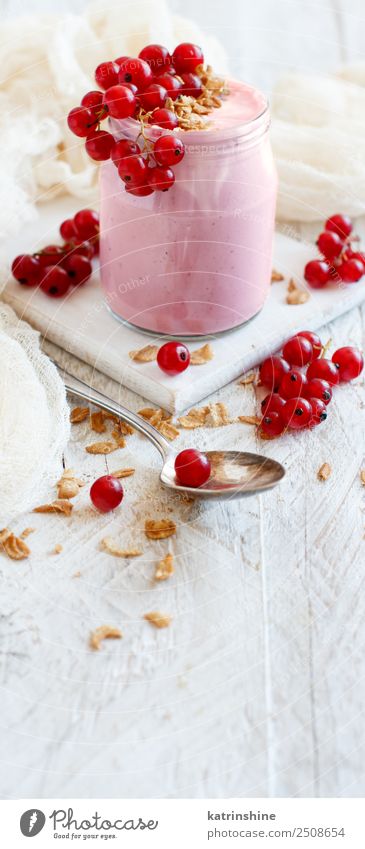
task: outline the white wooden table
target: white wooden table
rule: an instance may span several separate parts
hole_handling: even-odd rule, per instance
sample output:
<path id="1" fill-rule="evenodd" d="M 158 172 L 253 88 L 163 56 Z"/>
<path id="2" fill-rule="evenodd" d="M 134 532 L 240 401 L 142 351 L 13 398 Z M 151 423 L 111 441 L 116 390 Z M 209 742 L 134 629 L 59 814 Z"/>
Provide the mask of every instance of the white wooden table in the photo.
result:
<path id="1" fill-rule="evenodd" d="M 364 389 L 363 381 L 338 389 L 328 422 L 314 431 L 258 445 L 251 430 L 234 427 L 196 434 L 196 444 L 244 446 L 270 454 L 284 463 L 288 472 L 282 485 L 271 493 L 226 505 L 182 504 L 158 488 L 158 454 L 137 435 L 129 438 L 128 447 L 105 459 L 84 452 L 89 436 L 85 425 L 75 427 L 64 461 L 89 482 L 109 468 L 135 464 L 136 476 L 125 481 L 125 501 L 116 516 L 95 516 L 88 504 L 86 486 L 70 519 L 37 515 L 20 516 L 14 531 L 32 524 L 37 530 L 29 539 L 32 557 L 17 564 L 0 555 L 2 586 L 1 638 L 2 762 L 0 789 L 2 797 L 362 796 L 364 792 L 363 650 L 364 636 L 364 506 L 358 472 L 364 463 L 363 421 Z M 221 6 L 216 4 L 207 23 L 205 7 L 188 2 L 183 12 L 203 16 L 204 27 L 216 28 L 232 49 L 236 73 L 267 87 L 287 67 L 322 70 L 360 56 L 363 28 L 360 0 L 325 6 L 266 2 L 239 7 L 241 17 L 235 31 L 221 24 Z M 159 587 L 151 583 L 154 565 L 170 546 L 165 542 L 147 543 L 143 535 L 144 518 L 155 516 L 157 509 L 177 522 L 178 535 L 170 541 L 176 560 L 175 576 Z M 364 347 L 364 309 L 357 309 L 325 329 L 336 346 L 349 342 Z M 98 541 L 109 532 L 143 544 L 144 556 L 126 563 L 98 550 Z M 99 654 L 88 649 L 88 631 L 105 622 L 122 627 L 124 640 L 106 643 Z M 231 409 L 252 410 L 252 389 L 233 385 L 218 393 Z M 141 616 L 153 608 L 173 614 L 172 627 L 156 632 Z M 334 472 L 326 483 L 317 481 L 316 471 L 324 461 L 330 462 Z M 65 547 L 58 557 L 49 553 L 58 542 Z M 125 402 L 138 406 L 137 399 L 126 391 Z"/>
<path id="2" fill-rule="evenodd" d="M 88 482 L 112 468 L 135 466 L 135 476 L 125 480 L 125 500 L 115 515 L 98 515 L 90 508 L 86 486 L 69 518 L 30 514 L 18 518 L 16 532 L 31 524 L 37 530 L 29 539 L 31 558 L 17 564 L 0 555 L 4 607 L 0 621 L 4 664 L 2 674 L 2 777 L 0 792 L 4 797 L 82 797 L 357 796 L 363 794 L 364 697 L 362 648 L 364 639 L 364 501 L 358 472 L 364 465 L 363 419 L 364 381 L 337 389 L 327 422 L 313 432 L 293 434 L 273 442 L 258 442 L 251 428 L 237 425 L 179 436 L 179 445 L 237 446 L 266 453 L 283 462 L 288 473 L 282 484 L 271 493 L 228 504 L 186 504 L 162 490 L 158 482 L 159 458 L 154 448 L 137 434 L 128 438 L 127 447 L 106 458 L 87 454 L 83 447 L 93 439 L 86 424 L 74 426 L 64 462 Z M 350 343 L 364 346 L 364 309 L 358 308 L 323 330 L 323 338 L 332 337 L 334 346 Z M 99 551 L 99 542 L 107 533 L 143 548 L 143 556 L 126 562 Z M 233 413 L 253 411 L 253 388 L 233 384 L 217 394 Z M 177 538 L 151 543 L 143 535 L 144 520 L 164 515 L 176 520 Z M 106 642 L 98 654 L 88 648 L 89 631 L 104 623 L 121 627 L 124 640 Z M 154 565 L 169 549 L 175 554 L 175 576 L 160 585 L 153 584 Z M 144 613 L 156 609 L 173 615 L 172 627 L 158 631 L 142 619 Z M 334 472 L 327 482 L 318 482 L 316 472 L 328 460 Z M 142 401 L 126 390 L 124 400 L 137 409 Z M 57 542 L 64 546 L 58 557 L 50 553 Z"/>

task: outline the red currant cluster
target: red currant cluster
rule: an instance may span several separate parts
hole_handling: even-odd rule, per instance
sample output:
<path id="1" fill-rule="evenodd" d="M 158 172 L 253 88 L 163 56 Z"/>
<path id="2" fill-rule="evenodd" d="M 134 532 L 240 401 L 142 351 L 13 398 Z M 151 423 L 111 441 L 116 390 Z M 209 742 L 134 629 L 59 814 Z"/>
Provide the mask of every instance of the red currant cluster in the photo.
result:
<path id="1" fill-rule="evenodd" d="M 56 298 L 65 295 L 70 286 L 78 286 L 86 282 L 92 274 L 92 267 L 91 260 L 99 251 L 99 215 L 93 210 L 85 209 L 77 212 L 74 218 L 63 221 L 60 226 L 60 234 L 64 241 L 62 245 L 48 245 L 33 254 L 23 254 L 16 257 L 13 262 L 11 268 L 14 278 L 23 285 L 32 287 L 37 285 L 48 295 Z"/>
<path id="2" fill-rule="evenodd" d="M 181 95 L 187 95 L 197 98 L 203 92 L 200 78 L 195 72 L 198 66 L 203 64 L 204 58 L 201 48 L 194 44 L 182 43 L 176 47 L 172 56 L 164 46 L 154 44 L 144 47 L 137 58 L 123 56 L 100 64 L 95 70 L 95 81 L 102 91 L 98 90 L 87 92 L 82 99 L 80 106 L 73 108 L 68 116 L 68 126 L 76 136 L 86 138 L 85 147 L 90 157 L 97 161 L 113 160 L 128 192 L 138 196 L 146 196 L 157 190 L 166 191 L 173 185 L 175 178 L 171 166 L 181 161 L 185 151 L 183 142 L 171 134 L 161 135 L 154 145 L 146 136 L 144 130 L 145 123 L 154 124 L 168 130 L 174 130 L 178 125 L 178 119 L 174 111 L 166 107 L 167 98 L 174 101 Z M 135 140 L 124 138 L 116 142 L 112 134 L 100 128 L 101 122 L 109 117 L 119 119 L 134 118 L 140 121 L 142 127 Z"/>
<path id="3" fill-rule="evenodd" d="M 358 377 L 363 368 L 363 357 L 360 351 L 353 347 L 343 347 L 334 352 L 331 360 L 322 357 L 324 350 L 319 336 L 311 331 L 303 331 L 289 339 L 284 346 L 281 356 L 273 356 L 267 359 L 261 364 L 259 372 L 261 384 L 271 391 L 260 404 L 263 416 L 260 426 L 262 433 L 268 437 L 280 436 L 287 428 L 293 429 L 314 428 L 327 418 L 327 406 L 332 398 L 332 387 L 341 382 L 348 382 Z M 306 367 L 306 373 L 300 369 Z"/>
<path id="4" fill-rule="evenodd" d="M 323 258 L 310 261 L 305 267 L 304 276 L 309 285 L 314 288 L 322 288 L 330 282 L 336 282 L 348 284 L 357 282 L 365 273 L 365 253 L 353 249 L 352 244 L 359 241 L 359 236 L 352 235 L 353 223 L 347 215 L 335 214 L 325 222 L 325 229 L 319 236 L 316 243 Z"/>

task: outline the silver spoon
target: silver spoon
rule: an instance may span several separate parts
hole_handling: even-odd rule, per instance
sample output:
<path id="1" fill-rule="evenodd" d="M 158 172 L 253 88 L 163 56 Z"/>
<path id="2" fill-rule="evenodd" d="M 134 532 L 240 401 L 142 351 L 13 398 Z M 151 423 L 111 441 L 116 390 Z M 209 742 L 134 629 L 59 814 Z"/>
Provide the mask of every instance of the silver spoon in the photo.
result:
<path id="1" fill-rule="evenodd" d="M 273 488 L 285 476 L 285 470 L 281 464 L 274 460 L 261 455 L 246 452 L 219 450 L 204 452 L 209 459 L 212 471 L 209 480 L 199 488 L 188 487 L 179 485 L 175 477 L 174 464 L 176 454 L 172 449 L 171 444 L 146 420 L 115 402 L 77 378 L 68 374 L 58 367 L 62 375 L 67 393 L 75 395 L 99 407 L 115 414 L 130 424 L 150 439 L 162 456 L 164 464 L 159 478 L 165 487 L 202 498 L 226 498 L 241 497 Z"/>

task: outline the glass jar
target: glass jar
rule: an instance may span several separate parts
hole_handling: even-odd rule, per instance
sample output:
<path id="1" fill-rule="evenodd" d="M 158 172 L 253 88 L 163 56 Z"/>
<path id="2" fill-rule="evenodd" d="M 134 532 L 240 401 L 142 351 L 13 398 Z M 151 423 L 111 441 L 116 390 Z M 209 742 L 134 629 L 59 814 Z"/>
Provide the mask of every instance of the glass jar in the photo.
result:
<path id="1" fill-rule="evenodd" d="M 242 325 L 260 311 L 270 288 L 277 180 L 268 132 L 270 123 L 268 106 L 263 96 L 253 88 L 234 81 L 229 81 L 230 94 L 223 106 L 212 113 L 212 127 L 202 130 L 176 131 L 186 146 L 185 158 L 174 168 L 176 181 L 168 192 L 156 192 L 146 197 L 136 197 L 126 192 L 112 160 L 102 164 L 100 181 L 101 201 L 100 211 L 101 229 L 100 255 L 101 261 L 101 280 L 107 304 L 116 317 L 138 328 L 160 336 L 197 337 L 215 335 Z M 136 138 L 140 126 L 134 121 L 114 122 L 111 130 L 116 138 L 125 137 Z M 166 131 L 152 126 L 147 133 L 153 140 Z"/>

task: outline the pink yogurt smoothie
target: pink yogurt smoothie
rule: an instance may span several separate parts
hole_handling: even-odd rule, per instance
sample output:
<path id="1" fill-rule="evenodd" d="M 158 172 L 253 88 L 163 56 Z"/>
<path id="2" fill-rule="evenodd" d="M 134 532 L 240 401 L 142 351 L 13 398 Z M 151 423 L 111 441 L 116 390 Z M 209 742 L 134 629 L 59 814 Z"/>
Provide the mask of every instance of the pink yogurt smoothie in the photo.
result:
<path id="1" fill-rule="evenodd" d="M 158 192 L 146 197 L 133 197 L 126 192 L 113 163 L 109 161 L 101 168 L 101 280 L 107 303 L 116 316 L 136 326 L 160 335 L 183 336 L 207 336 L 234 328 L 253 317 L 263 306 L 270 287 L 277 179 L 268 135 L 269 119 L 267 104 L 262 94 L 251 87 L 233 80 L 228 83 L 230 92 L 221 106 L 208 116 L 206 130 L 177 131 L 186 146 L 185 158 L 174 168 L 176 182 L 168 192 Z M 137 137 L 137 123 L 122 121 L 112 127 L 114 135 Z M 154 127 L 151 137 L 156 137 L 163 131 Z"/>

